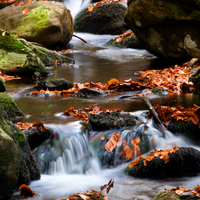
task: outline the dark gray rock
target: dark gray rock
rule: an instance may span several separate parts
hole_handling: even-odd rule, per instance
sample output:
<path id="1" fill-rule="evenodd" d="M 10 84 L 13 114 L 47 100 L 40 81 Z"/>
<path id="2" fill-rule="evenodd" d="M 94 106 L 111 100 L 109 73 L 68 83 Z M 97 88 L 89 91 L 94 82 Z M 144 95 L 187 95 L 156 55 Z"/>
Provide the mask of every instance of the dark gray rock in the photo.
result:
<path id="1" fill-rule="evenodd" d="M 136 177 L 150 177 L 154 178 L 169 177 L 177 177 L 186 176 L 197 175 L 200 171 L 200 152 L 197 150 L 193 148 L 181 147 L 179 150 L 173 153 L 168 153 L 169 157 L 169 161 L 168 162 L 164 164 L 164 160 L 160 159 L 160 154 L 158 157 L 154 157 L 152 161 L 146 161 L 146 167 L 143 162 L 144 158 L 142 158 L 139 162 L 139 163 L 132 167 L 127 167 L 126 172 L 126 174 Z"/>
<path id="2" fill-rule="evenodd" d="M 87 9 L 80 14 L 79 14 L 75 20 L 75 24 L 74 25 L 75 31 L 82 32 L 86 32 L 96 34 L 113 34 L 113 35 L 117 34 L 121 34 L 125 32 L 129 29 L 127 25 L 125 24 L 124 19 L 124 15 L 126 11 L 126 7 L 120 3 L 119 3 L 113 2 L 115 3 L 101 3 L 94 7 L 93 11 L 89 13 L 88 9 Z"/>
<path id="3" fill-rule="evenodd" d="M 119 128 L 127 126 L 131 126 L 135 125 L 135 120 L 134 116 L 133 116 L 128 113 L 118 112 L 114 111 L 108 112 L 103 111 L 97 114 L 89 114 L 89 121 L 91 125 L 93 130 L 106 130 L 110 129 Z"/>
<path id="4" fill-rule="evenodd" d="M 34 87 L 37 88 L 39 90 L 44 89 L 42 90 L 46 90 L 47 88 L 51 91 L 58 90 L 65 90 L 69 89 L 73 87 L 73 84 L 72 83 L 68 81 L 63 78 L 60 79 L 52 80 L 39 81 L 37 85 Z"/>

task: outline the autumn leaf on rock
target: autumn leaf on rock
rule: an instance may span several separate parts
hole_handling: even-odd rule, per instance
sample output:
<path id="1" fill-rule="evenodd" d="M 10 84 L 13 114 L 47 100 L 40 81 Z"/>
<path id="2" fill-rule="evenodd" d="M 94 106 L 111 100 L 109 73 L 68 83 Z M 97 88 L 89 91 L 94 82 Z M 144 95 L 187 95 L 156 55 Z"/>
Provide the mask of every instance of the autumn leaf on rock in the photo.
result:
<path id="1" fill-rule="evenodd" d="M 22 184 L 19 188 L 20 192 L 19 196 L 24 198 L 25 196 L 25 198 L 28 197 L 33 197 L 35 194 L 35 192 L 30 189 L 29 186 L 25 185 L 27 184 Z"/>
<path id="2" fill-rule="evenodd" d="M 143 157 L 144 156 L 141 156 L 132 162 L 130 163 L 129 167 L 132 167 L 138 164 L 141 159 L 143 158 L 149 162 L 155 158 L 156 157 L 160 156 L 160 159 L 164 161 L 164 165 L 165 164 L 169 161 L 169 157 L 168 153 L 173 153 L 179 150 L 179 147 L 176 146 L 170 149 L 162 150 L 160 150 L 155 149 L 153 150 L 155 151 L 150 154 Z M 146 166 L 146 162 L 143 162 L 145 166 Z"/>
<path id="3" fill-rule="evenodd" d="M 22 14 L 26 14 L 28 11 L 28 7 L 25 7 L 23 11 L 22 10 Z"/>
<path id="4" fill-rule="evenodd" d="M 130 168 L 138 164 L 139 162 L 143 157 L 144 156 L 140 156 L 140 157 L 136 159 L 132 162 L 129 164 L 129 168 Z"/>
<path id="5" fill-rule="evenodd" d="M 189 121 L 191 120 L 195 125 L 199 125 L 199 117 L 197 111 L 198 111 L 200 107 L 186 108 L 186 109 L 182 106 L 171 107 L 167 106 L 162 106 L 158 105 L 154 107 L 160 118 L 163 124 L 169 124 L 172 120 L 181 121 Z"/>
<path id="6" fill-rule="evenodd" d="M 112 134 L 109 140 L 105 145 L 105 148 L 107 152 L 110 152 L 115 149 L 120 138 L 120 134 L 115 133 L 113 134 Z"/>
<path id="7" fill-rule="evenodd" d="M 177 186 L 176 188 L 164 189 L 170 191 L 177 195 L 181 195 L 182 194 L 185 192 L 189 191 L 189 189 L 187 188 L 184 189 L 182 186 Z"/>
<path id="8" fill-rule="evenodd" d="M 108 80 L 108 85 L 117 84 L 115 83 L 120 83 L 120 81 L 115 78 L 112 78 L 109 82 Z"/>
<path id="9" fill-rule="evenodd" d="M 31 123 L 27 122 L 25 123 L 19 122 L 14 125 L 16 126 L 21 130 L 27 130 L 31 128 L 32 127 L 37 127 L 41 132 L 45 132 L 44 131 L 49 129 L 41 122 L 33 122 Z"/>
<path id="10" fill-rule="evenodd" d="M 94 7 L 93 5 L 92 5 L 88 7 L 88 11 L 91 12 L 93 11 Z"/>
<path id="11" fill-rule="evenodd" d="M 133 153 L 131 149 L 127 144 L 126 146 L 124 146 L 123 150 L 120 154 L 123 159 L 126 158 L 127 158 L 128 161 L 131 157 L 132 157 Z"/>

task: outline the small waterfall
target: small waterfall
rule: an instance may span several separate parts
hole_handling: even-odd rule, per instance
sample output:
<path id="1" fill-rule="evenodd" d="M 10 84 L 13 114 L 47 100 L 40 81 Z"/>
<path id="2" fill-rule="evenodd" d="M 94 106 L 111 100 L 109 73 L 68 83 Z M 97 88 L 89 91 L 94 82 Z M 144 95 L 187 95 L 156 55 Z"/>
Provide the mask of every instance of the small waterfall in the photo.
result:
<path id="1" fill-rule="evenodd" d="M 46 141 L 35 151 L 34 156 L 39 167 L 42 173 L 54 175 L 59 174 L 80 174 L 96 172 L 97 173 L 100 169 L 98 161 L 94 156 L 93 151 L 88 142 L 88 137 L 89 133 L 87 129 L 77 122 L 72 122 L 74 123 L 69 123 L 65 125 L 53 125 L 55 124 L 46 125 L 54 131 L 54 137 Z"/>
<path id="2" fill-rule="evenodd" d="M 90 4 L 91 0 L 64 0 L 64 4 L 67 8 L 68 9 L 70 10 L 73 17 L 74 20 L 75 18 L 79 12 L 85 8 Z"/>
<path id="3" fill-rule="evenodd" d="M 99 161 L 107 158 L 102 156 L 110 156 L 103 145 L 102 154 L 100 156 L 98 150 L 102 148 L 100 142 L 101 142 L 100 137 L 107 134 L 107 138 L 117 131 L 121 136 L 113 155 L 114 163 L 114 167 L 128 161 L 122 155 L 122 151 L 124 151 L 125 147 L 132 151 L 130 158 L 128 160 L 130 161 L 142 154 L 142 155 L 146 154 L 154 149 L 168 149 L 177 146 L 187 146 L 188 144 L 181 138 L 174 135 L 170 132 L 159 127 L 146 117 L 146 111 L 132 113 L 136 119 L 136 125 L 131 127 L 126 128 L 119 130 L 113 130 L 100 132 L 92 131 L 90 134 L 86 125 L 77 121 L 62 125 L 52 124 L 46 125 L 54 131 L 53 137 L 42 144 L 33 154 L 42 173 L 54 175 L 65 174 L 86 174 L 99 173 L 101 169 Z M 138 145 L 133 143 L 133 141 L 140 137 Z M 166 137 L 163 137 L 164 133 Z"/>

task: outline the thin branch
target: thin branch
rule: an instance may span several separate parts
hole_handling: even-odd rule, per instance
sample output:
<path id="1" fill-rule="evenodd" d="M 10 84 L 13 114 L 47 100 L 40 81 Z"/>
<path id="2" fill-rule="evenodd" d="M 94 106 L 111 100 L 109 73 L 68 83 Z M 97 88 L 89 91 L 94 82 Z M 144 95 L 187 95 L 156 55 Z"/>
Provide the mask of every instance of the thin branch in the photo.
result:
<path id="1" fill-rule="evenodd" d="M 85 43 L 89 44 L 87 41 L 80 37 L 74 34 L 72 35 L 75 37 L 76 37 L 81 40 Z"/>

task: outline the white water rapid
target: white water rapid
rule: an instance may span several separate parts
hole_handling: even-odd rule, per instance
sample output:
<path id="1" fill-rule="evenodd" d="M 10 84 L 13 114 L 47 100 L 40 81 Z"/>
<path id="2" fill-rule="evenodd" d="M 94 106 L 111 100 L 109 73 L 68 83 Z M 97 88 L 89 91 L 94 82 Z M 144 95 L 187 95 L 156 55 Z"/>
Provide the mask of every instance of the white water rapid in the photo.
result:
<path id="1" fill-rule="evenodd" d="M 74 20 L 75 18 L 80 11 L 87 7 L 88 7 L 89 3 L 90 5 L 91 0 L 64 0 L 64 4 L 67 8 L 68 9 L 70 10 L 73 17 Z"/>

